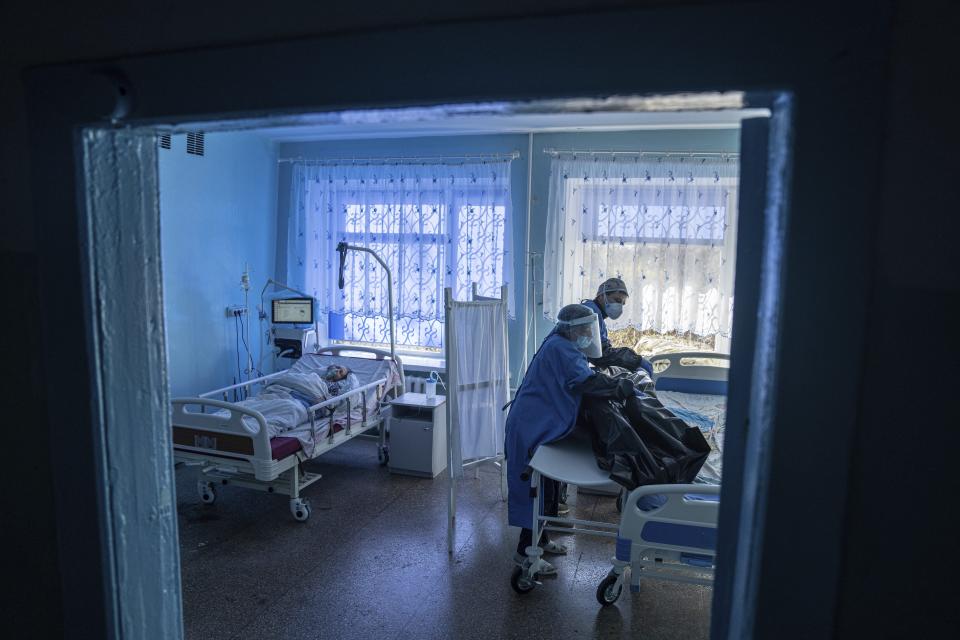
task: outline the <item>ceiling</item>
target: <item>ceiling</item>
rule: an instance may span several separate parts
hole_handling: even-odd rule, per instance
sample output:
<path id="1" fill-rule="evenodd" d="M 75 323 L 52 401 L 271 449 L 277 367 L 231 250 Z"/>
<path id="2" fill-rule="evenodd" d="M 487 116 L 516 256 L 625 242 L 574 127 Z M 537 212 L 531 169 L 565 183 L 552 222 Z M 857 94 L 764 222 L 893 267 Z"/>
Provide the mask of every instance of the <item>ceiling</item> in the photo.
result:
<path id="1" fill-rule="evenodd" d="M 512 113 L 450 114 L 440 118 L 433 117 L 413 118 L 402 121 L 362 121 L 332 121 L 256 128 L 258 134 L 277 142 L 442 136 L 482 135 L 514 133 L 591 132 L 666 129 L 737 129 L 743 119 L 751 117 L 770 117 L 768 109 L 715 109 L 711 110 L 667 111 L 620 111 L 553 113 Z"/>

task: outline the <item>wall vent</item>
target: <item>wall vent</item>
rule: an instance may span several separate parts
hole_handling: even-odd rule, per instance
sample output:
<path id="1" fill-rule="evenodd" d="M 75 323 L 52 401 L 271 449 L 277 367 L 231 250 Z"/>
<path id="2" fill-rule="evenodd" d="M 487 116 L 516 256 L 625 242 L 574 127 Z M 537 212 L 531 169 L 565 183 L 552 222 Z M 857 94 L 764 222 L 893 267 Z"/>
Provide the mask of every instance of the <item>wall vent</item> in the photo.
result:
<path id="1" fill-rule="evenodd" d="M 193 155 L 204 156 L 204 132 L 187 132 L 187 153 Z"/>
<path id="2" fill-rule="evenodd" d="M 170 133 L 163 133 L 158 136 L 158 144 L 160 148 L 165 149 L 171 149 L 172 137 Z"/>

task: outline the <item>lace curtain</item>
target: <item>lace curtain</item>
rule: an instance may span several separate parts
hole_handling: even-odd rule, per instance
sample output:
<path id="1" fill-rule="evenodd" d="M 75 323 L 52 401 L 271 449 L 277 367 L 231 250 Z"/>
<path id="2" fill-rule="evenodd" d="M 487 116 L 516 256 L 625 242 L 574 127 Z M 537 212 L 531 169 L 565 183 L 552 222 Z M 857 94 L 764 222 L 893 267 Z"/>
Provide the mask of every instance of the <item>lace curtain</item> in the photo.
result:
<path id="1" fill-rule="evenodd" d="M 729 336 L 732 314 L 736 224 L 738 162 L 735 156 L 677 156 L 572 154 L 556 156 L 551 165 L 544 272 L 544 313 L 551 320 L 563 305 L 593 298 L 600 283 L 613 275 L 624 279 L 631 296 L 619 321 L 607 320 L 610 329 L 629 327 L 663 333 Z"/>
<path id="2" fill-rule="evenodd" d="M 511 240 L 510 160 L 494 159 L 467 163 L 319 164 L 299 163 L 294 166 L 288 236 L 288 280 L 318 298 L 321 316 L 329 318 L 331 338 L 366 343 L 389 343 L 388 302 L 386 274 L 372 257 L 362 252 L 347 252 L 344 290 L 338 288 L 339 257 L 334 248 L 341 241 L 374 249 L 389 266 L 394 280 L 396 339 L 400 346 L 439 348 L 443 345 L 443 288 L 450 286 L 457 300 L 470 299 L 471 283 L 477 283 L 480 295 L 498 296 L 501 285 L 510 282 L 512 271 Z"/>

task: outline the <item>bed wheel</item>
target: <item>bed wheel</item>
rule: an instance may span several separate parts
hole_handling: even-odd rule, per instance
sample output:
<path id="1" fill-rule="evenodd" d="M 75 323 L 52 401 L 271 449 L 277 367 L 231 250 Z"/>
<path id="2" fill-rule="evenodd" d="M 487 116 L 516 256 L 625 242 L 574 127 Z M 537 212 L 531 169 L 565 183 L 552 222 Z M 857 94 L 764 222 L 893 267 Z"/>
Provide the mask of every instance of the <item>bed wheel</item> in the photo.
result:
<path id="1" fill-rule="evenodd" d="M 378 447 L 378 461 L 381 466 L 385 466 L 389 461 L 389 450 L 385 447 Z"/>
<path id="2" fill-rule="evenodd" d="M 305 522 L 309 519 L 311 512 L 310 505 L 308 501 L 298 498 L 290 500 L 290 510 L 295 520 L 299 522 Z"/>
<path id="3" fill-rule="evenodd" d="M 621 488 L 620 492 L 618 494 L 616 501 L 616 508 L 618 513 L 622 513 L 623 509 L 623 506 L 625 498 L 625 489 Z"/>
<path id="4" fill-rule="evenodd" d="M 534 589 L 536 585 L 534 581 L 524 576 L 524 571 L 517 565 L 513 570 L 511 577 L 511 586 L 516 593 L 523 595 L 528 593 Z"/>
<path id="5" fill-rule="evenodd" d="M 197 486 L 198 493 L 201 501 L 205 504 L 209 505 L 214 503 L 216 499 L 216 495 L 213 483 L 200 481 Z"/>
<path id="6" fill-rule="evenodd" d="M 600 583 L 597 589 L 596 594 L 597 601 L 604 606 L 609 606 L 616 602 L 619 598 L 622 592 L 622 583 L 617 586 L 618 576 L 614 574 L 610 574 Z"/>

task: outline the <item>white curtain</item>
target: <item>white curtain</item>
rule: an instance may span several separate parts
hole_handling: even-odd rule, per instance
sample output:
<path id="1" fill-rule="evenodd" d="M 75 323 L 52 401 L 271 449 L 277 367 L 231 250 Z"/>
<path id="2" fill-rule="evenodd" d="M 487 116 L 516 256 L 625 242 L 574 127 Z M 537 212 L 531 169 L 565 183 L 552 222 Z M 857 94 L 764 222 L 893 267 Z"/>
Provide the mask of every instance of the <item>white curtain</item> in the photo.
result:
<path id="1" fill-rule="evenodd" d="M 544 263 L 544 314 L 552 320 L 563 305 L 594 298 L 599 284 L 612 276 L 623 278 L 631 295 L 620 319 L 607 321 L 611 330 L 628 326 L 663 333 L 675 332 L 700 336 L 729 336 L 733 299 L 733 273 L 736 244 L 738 162 L 736 156 L 684 156 L 569 154 L 552 159 Z"/>
<path id="2" fill-rule="evenodd" d="M 455 477 L 461 476 L 463 461 L 503 454 L 506 412 L 501 409 L 509 400 L 509 387 L 507 326 L 503 303 L 484 303 L 480 304 L 454 303 L 451 315 L 455 343 L 451 347 L 453 352 L 448 363 L 448 383 L 456 386 L 455 417 L 452 432 L 453 472 Z"/>
<path id="3" fill-rule="evenodd" d="M 443 288 L 452 287 L 457 300 L 469 299 L 471 284 L 476 282 L 480 295 L 498 296 L 499 287 L 512 279 L 512 256 L 509 250 L 511 235 L 510 160 L 500 158 L 466 163 L 299 163 L 294 166 L 288 233 L 288 281 L 317 297 L 321 314 L 330 318 L 331 337 L 358 342 L 389 343 L 387 280 L 381 268 L 370 255 L 356 251 L 347 253 L 344 290 L 338 288 L 339 257 L 334 248 L 341 241 L 375 250 L 392 269 L 397 345 L 440 348 L 443 340 Z"/>

